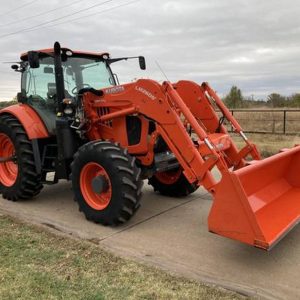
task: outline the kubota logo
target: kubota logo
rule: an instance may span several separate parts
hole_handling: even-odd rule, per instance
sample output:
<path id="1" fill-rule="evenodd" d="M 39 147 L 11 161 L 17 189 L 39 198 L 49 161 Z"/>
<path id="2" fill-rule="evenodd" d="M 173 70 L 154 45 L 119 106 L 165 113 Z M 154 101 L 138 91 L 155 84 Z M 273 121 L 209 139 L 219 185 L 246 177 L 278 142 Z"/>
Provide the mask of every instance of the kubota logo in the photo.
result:
<path id="1" fill-rule="evenodd" d="M 109 88 L 104 90 L 105 94 L 113 94 L 120 93 L 126 90 L 125 89 L 123 86 L 117 86 L 115 87 Z"/>
<path id="2" fill-rule="evenodd" d="M 152 100 L 155 100 L 156 98 L 152 93 L 145 89 L 141 87 L 136 86 L 135 89 L 140 92 L 147 96 L 148 97 Z"/>

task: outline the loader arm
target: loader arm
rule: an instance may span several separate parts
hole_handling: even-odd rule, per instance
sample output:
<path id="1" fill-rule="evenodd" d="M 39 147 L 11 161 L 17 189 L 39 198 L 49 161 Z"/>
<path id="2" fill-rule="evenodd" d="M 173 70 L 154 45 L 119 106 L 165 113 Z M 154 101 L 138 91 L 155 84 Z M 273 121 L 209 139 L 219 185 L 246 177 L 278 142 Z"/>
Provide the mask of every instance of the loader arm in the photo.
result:
<path id="1" fill-rule="evenodd" d="M 105 138 L 105 128 L 100 129 L 101 124 L 114 121 L 116 125 L 119 119 L 125 116 L 132 115 L 140 115 L 155 122 L 156 126 L 156 131 L 152 134 L 152 138 L 156 139 L 158 135 L 162 137 L 176 157 L 183 169 L 185 175 L 189 182 L 204 186 L 210 192 L 214 193 L 214 187 L 217 183 L 211 173 L 212 167 L 217 166 L 221 173 L 228 172 L 229 167 L 239 165 L 244 157 L 250 153 L 254 152 L 253 147 L 250 143 L 247 146 L 250 151 L 241 153 L 245 156 L 242 157 L 228 135 L 224 126 L 221 127 L 220 135 L 229 146 L 224 151 L 216 148 L 207 130 L 203 124 L 204 119 L 201 126 L 200 120 L 195 117 L 198 108 L 199 112 L 204 109 L 199 104 L 194 107 L 194 112 L 187 105 L 191 98 L 183 99 L 176 90 L 180 90 L 181 85 L 180 82 L 174 87 L 170 82 L 164 82 L 163 85 L 151 80 L 140 80 L 135 83 L 107 89 L 103 89 L 103 95 L 100 99 L 89 92 L 85 97 L 84 104 L 87 116 L 93 125 L 88 133 L 90 139 L 96 139 Z M 216 115 L 208 98 L 205 94 L 205 90 L 200 86 L 194 84 L 194 89 L 196 92 L 197 99 L 191 99 L 195 102 L 200 99 L 204 102 L 207 109 L 210 109 L 214 120 L 215 127 L 217 127 L 219 120 Z M 139 157 L 144 164 L 152 162 L 151 152 L 148 148 L 147 155 Z M 238 129 L 241 133 L 241 128 L 237 126 L 237 123 L 230 114 L 228 117 Z M 193 140 L 187 130 L 187 126 L 191 128 L 196 138 Z M 121 131 L 124 126 L 114 126 L 114 133 Z M 98 113 L 105 108 L 110 112 L 105 114 Z M 121 133 L 116 140 L 120 141 Z M 225 109 L 222 114 L 226 115 Z M 254 158 L 258 159 L 260 157 L 256 156 Z M 219 144 L 223 141 L 218 140 Z"/>

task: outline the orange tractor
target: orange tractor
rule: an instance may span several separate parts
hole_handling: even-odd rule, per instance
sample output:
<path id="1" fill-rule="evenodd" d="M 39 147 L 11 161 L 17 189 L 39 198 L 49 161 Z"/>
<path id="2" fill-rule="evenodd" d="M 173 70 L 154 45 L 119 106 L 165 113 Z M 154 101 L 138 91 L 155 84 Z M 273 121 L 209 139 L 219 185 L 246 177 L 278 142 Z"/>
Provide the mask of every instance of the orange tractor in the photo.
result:
<path id="1" fill-rule="evenodd" d="M 148 178 L 155 191 L 167 196 L 180 197 L 190 195 L 201 185 L 213 195 L 213 203 L 208 219 L 209 231 L 264 249 L 270 249 L 300 220 L 300 146 L 283 150 L 276 155 L 262 160 L 255 146 L 247 139 L 240 126 L 216 94 L 206 82 L 201 85 L 188 81 L 158 83 L 152 80 L 143 80 L 121 85 L 110 67 L 113 63 L 130 57 L 112 59 L 107 53 L 92 53 L 72 51 L 55 43 L 54 48 L 37 51 L 30 51 L 21 55 L 21 62 L 11 67 L 22 74 L 21 91 L 18 95 L 19 104 L 0 110 L 0 191 L 6 200 L 28 199 L 37 195 L 45 184 L 57 183 L 61 179 L 71 180 L 76 201 L 88 220 L 107 225 L 117 225 L 128 221 L 139 208 L 143 180 Z M 225 119 L 246 143 L 242 149 L 237 148 L 224 126 Z M 146 69 L 144 57 L 138 57 L 141 69 Z M 213 169 L 218 169 L 222 179 L 215 178 Z M 221 113 L 221 118 L 216 112 L 216 107 Z M 49 176 L 54 173 L 54 178 Z"/>

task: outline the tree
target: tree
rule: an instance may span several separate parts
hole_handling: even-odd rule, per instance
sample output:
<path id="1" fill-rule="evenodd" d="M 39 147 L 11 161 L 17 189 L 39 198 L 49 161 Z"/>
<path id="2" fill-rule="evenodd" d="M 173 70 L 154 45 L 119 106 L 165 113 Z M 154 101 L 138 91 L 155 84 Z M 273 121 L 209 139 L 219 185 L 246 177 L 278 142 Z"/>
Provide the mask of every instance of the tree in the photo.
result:
<path id="1" fill-rule="evenodd" d="M 300 95 L 299 93 L 295 93 L 297 94 L 294 94 L 289 97 L 288 98 L 289 106 L 295 107 L 296 108 L 300 108 Z"/>
<path id="2" fill-rule="evenodd" d="M 232 86 L 230 92 L 225 96 L 224 101 L 226 105 L 230 108 L 239 108 L 243 106 L 243 98 L 241 90 L 235 86 Z"/>
<path id="3" fill-rule="evenodd" d="M 282 107 L 286 106 L 287 102 L 285 97 L 281 95 L 276 93 L 273 93 L 268 96 L 267 101 L 268 104 L 273 107 Z"/>

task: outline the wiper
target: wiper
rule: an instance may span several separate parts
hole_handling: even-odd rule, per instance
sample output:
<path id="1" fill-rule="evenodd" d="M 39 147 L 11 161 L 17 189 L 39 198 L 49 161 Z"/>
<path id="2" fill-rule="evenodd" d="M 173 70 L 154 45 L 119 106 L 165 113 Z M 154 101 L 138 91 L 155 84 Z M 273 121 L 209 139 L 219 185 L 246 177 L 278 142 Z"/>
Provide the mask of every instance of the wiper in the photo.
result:
<path id="1" fill-rule="evenodd" d="M 89 69 L 88 68 L 94 67 L 99 65 L 99 62 L 96 63 L 92 65 L 87 66 L 83 66 L 82 65 L 81 70 Z"/>

